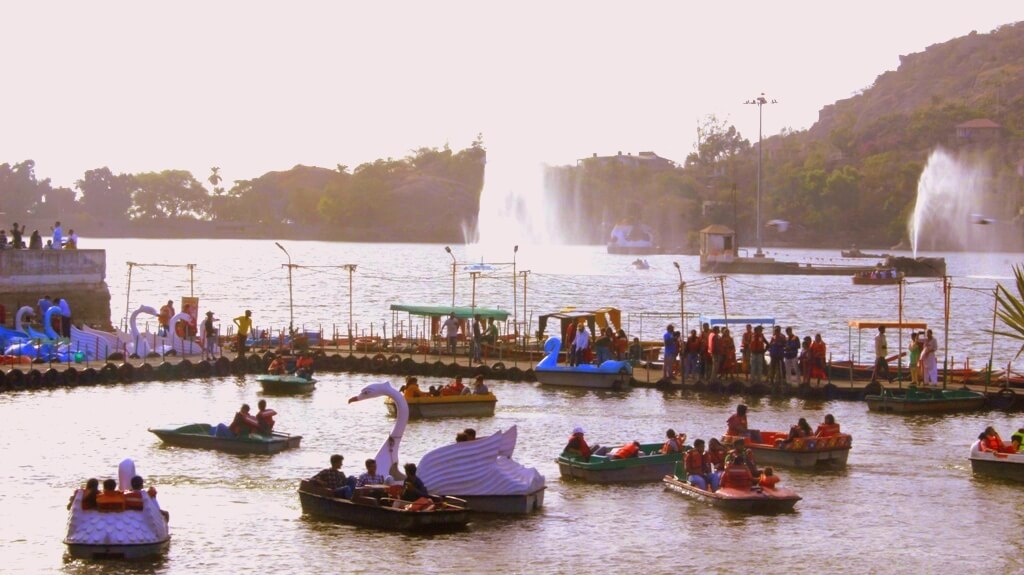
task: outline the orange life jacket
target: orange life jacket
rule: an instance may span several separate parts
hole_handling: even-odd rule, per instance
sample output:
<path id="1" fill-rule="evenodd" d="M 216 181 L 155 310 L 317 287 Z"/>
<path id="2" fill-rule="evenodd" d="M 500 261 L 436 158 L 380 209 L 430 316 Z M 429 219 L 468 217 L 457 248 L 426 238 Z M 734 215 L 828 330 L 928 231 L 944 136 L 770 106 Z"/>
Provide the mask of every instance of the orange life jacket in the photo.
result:
<path id="1" fill-rule="evenodd" d="M 241 434 L 243 430 L 243 426 L 246 428 L 245 431 L 253 431 L 258 430 L 259 427 L 256 419 L 250 415 L 238 412 L 229 428 L 231 432 L 237 435 Z"/>
<path id="2" fill-rule="evenodd" d="M 629 443 L 617 449 L 613 454 L 612 458 L 619 459 L 623 459 L 638 456 L 639 449 L 634 443 Z"/>
<path id="3" fill-rule="evenodd" d="M 661 453 L 665 454 L 670 453 L 683 451 L 683 442 L 681 438 L 677 436 L 678 437 L 671 438 L 666 441 L 661 449 Z"/>
<path id="4" fill-rule="evenodd" d="M 770 488 L 774 488 L 776 484 L 780 481 L 780 477 L 773 475 L 769 476 L 764 474 L 762 474 L 759 479 L 758 483 L 761 487 Z"/>
<path id="5" fill-rule="evenodd" d="M 818 425 L 815 435 L 818 437 L 829 437 L 838 435 L 840 432 L 840 424 L 831 424 L 823 423 Z"/>
<path id="6" fill-rule="evenodd" d="M 272 430 L 275 424 L 274 417 L 277 413 L 271 409 L 264 409 L 258 413 L 256 417 L 257 423 L 262 430 Z"/>
<path id="7" fill-rule="evenodd" d="M 97 496 L 96 501 L 98 510 L 103 512 L 118 511 L 124 511 L 126 502 L 124 494 L 119 491 L 101 491 Z"/>
<path id="8" fill-rule="evenodd" d="M 129 510 L 143 510 L 144 502 L 141 491 L 131 491 L 124 494 L 124 498 L 125 508 Z"/>

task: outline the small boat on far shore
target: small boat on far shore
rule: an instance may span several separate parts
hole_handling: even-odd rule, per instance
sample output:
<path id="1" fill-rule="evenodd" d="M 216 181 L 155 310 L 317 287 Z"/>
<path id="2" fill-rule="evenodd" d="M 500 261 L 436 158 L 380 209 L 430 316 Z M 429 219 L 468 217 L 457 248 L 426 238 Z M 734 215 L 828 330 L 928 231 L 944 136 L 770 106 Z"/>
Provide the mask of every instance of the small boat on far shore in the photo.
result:
<path id="1" fill-rule="evenodd" d="M 852 277 L 852 281 L 854 285 L 895 285 L 900 283 L 904 277 L 903 273 L 891 268 L 881 268 L 876 270 L 856 272 Z"/>
<path id="2" fill-rule="evenodd" d="M 300 394 L 312 392 L 315 388 L 317 380 L 312 378 L 307 378 L 291 374 L 276 375 L 264 374 L 256 377 L 262 388 L 265 393 L 278 394 Z"/>
<path id="3" fill-rule="evenodd" d="M 493 393 L 481 394 L 451 395 L 432 396 L 428 395 L 406 399 L 409 409 L 409 419 L 449 417 L 482 417 L 494 415 L 497 399 Z M 396 403 L 389 398 L 385 398 L 385 405 L 390 416 L 397 417 L 398 412 Z"/>
<path id="4" fill-rule="evenodd" d="M 640 456 L 620 459 L 614 459 L 609 455 L 591 455 L 588 459 L 573 454 L 563 453 L 556 459 L 562 477 L 574 478 L 596 483 L 653 482 L 661 480 L 666 474 L 671 473 L 677 462 L 682 461 L 683 452 L 676 452 L 665 454 L 661 453 L 662 443 L 640 444 Z"/>
<path id="5" fill-rule="evenodd" d="M 178 427 L 148 429 L 168 445 L 190 448 L 209 449 L 234 453 L 265 454 L 273 454 L 288 449 L 299 447 L 302 436 L 276 432 L 269 436 L 251 433 L 247 436 L 229 437 L 215 436 L 216 427 L 204 423 L 196 423 Z"/>
<path id="6" fill-rule="evenodd" d="M 894 413 L 935 413 L 969 411 L 981 408 L 987 400 L 985 394 L 964 389 L 934 389 L 911 386 L 904 390 L 883 389 L 881 394 L 864 396 L 870 411 Z"/>
<path id="7" fill-rule="evenodd" d="M 713 492 L 696 487 L 688 482 L 680 464 L 673 474 L 664 476 L 663 481 L 666 488 L 706 504 L 729 511 L 745 513 L 759 513 L 766 514 L 792 511 L 801 497 L 791 490 L 783 488 L 764 488 L 752 485 L 748 488 L 741 488 L 724 486 Z"/>
<path id="8" fill-rule="evenodd" d="M 1024 453 L 1004 453 L 987 450 L 981 451 L 980 441 L 975 441 L 972 445 L 969 458 L 973 474 L 1007 479 L 1024 483 Z"/>

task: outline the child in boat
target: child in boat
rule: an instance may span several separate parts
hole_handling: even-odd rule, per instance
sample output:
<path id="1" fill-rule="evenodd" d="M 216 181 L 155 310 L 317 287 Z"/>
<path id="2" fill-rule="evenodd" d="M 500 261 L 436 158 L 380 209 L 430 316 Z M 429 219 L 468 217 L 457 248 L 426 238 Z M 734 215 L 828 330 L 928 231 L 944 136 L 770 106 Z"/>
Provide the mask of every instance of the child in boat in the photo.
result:
<path id="1" fill-rule="evenodd" d="M 639 441 L 633 441 L 633 442 L 625 445 L 615 450 L 610 457 L 610 459 L 624 459 L 628 458 L 639 457 L 641 452 Z"/>
<path id="2" fill-rule="evenodd" d="M 758 485 L 764 488 L 774 489 L 776 485 L 780 480 L 779 476 L 774 475 L 774 471 L 772 467 L 766 467 L 763 471 L 759 478 Z"/>
<path id="3" fill-rule="evenodd" d="M 666 432 L 667 439 L 661 449 L 661 453 L 665 454 L 672 453 L 683 453 L 686 437 L 685 433 L 677 435 L 673 429 L 668 429 Z"/>

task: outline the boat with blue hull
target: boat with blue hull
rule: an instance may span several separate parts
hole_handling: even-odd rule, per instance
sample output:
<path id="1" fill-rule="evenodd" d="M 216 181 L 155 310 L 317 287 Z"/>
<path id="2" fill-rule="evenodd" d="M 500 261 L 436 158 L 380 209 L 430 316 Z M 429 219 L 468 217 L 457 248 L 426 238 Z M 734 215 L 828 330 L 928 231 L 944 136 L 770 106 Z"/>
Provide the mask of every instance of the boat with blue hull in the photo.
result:
<path id="1" fill-rule="evenodd" d="M 628 387 L 633 373 L 632 365 L 627 361 L 608 360 L 599 365 L 586 364 L 573 366 L 558 365 L 558 358 L 561 347 L 561 339 L 557 337 L 550 337 L 545 343 L 545 356 L 537 365 L 534 370 L 537 381 L 545 385 L 564 386 L 620 390 Z"/>

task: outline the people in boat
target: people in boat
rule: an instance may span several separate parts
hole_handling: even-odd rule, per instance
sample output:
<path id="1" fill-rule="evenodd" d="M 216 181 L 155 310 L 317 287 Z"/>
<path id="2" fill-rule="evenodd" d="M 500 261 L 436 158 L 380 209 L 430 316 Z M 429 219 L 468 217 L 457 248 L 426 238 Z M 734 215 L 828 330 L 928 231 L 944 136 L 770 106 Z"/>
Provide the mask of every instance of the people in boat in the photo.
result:
<path id="1" fill-rule="evenodd" d="M 472 392 L 475 395 L 486 395 L 490 393 L 488 387 L 484 384 L 483 375 L 477 375 L 474 381 Z"/>
<path id="2" fill-rule="evenodd" d="M 131 478 L 131 489 L 125 493 L 125 503 L 126 509 L 133 510 L 140 510 L 144 508 L 144 499 L 142 496 L 144 489 L 144 479 L 140 476 L 136 475 Z M 156 491 L 151 485 L 147 493 L 151 499 L 156 497 Z"/>
<path id="3" fill-rule="evenodd" d="M 385 475 L 377 473 L 377 463 L 373 458 L 365 460 L 365 465 L 366 471 L 359 476 L 356 481 L 356 487 L 363 487 L 369 485 L 388 485 L 393 482 L 393 478 L 389 475 Z"/>
<path id="4" fill-rule="evenodd" d="M 614 450 L 610 456 L 610 459 L 624 459 L 638 457 L 641 455 L 640 442 L 635 440 L 632 442 L 624 445 Z"/>
<path id="5" fill-rule="evenodd" d="M 840 425 L 835 422 L 835 417 L 831 414 L 826 414 L 822 423 L 818 425 L 814 435 L 817 437 L 829 437 L 839 435 L 840 431 Z"/>
<path id="6" fill-rule="evenodd" d="M 416 501 L 422 498 L 430 499 L 431 497 L 426 487 L 422 481 L 417 475 L 417 466 L 413 463 L 405 463 L 404 468 L 406 478 L 403 484 L 401 499 L 407 501 Z"/>
<path id="7" fill-rule="evenodd" d="M 125 497 L 123 493 L 117 489 L 117 482 L 113 479 L 106 479 L 103 483 L 103 489 L 96 497 L 96 508 L 101 511 L 123 511 L 125 508 Z"/>
<path id="8" fill-rule="evenodd" d="M 983 434 L 985 438 L 983 443 L 987 450 L 1002 453 L 1015 453 L 1018 451 L 1011 446 L 1004 443 L 1000 436 L 992 426 L 990 426 L 985 429 Z"/>
<path id="9" fill-rule="evenodd" d="M 791 426 L 787 440 L 783 443 L 789 443 L 795 439 L 809 437 L 813 436 L 813 432 L 809 424 L 806 419 L 801 417 L 795 425 Z"/>
<path id="10" fill-rule="evenodd" d="M 731 466 L 742 465 L 748 470 L 750 477 L 758 476 L 757 471 L 756 464 L 754 460 L 753 454 L 745 445 L 745 440 L 741 438 L 735 440 L 733 449 L 726 455 L 725 462 L 726 472 Z"/>
<path id="11" fill-rule="evenodd" d="M 330 491 L 334 497 L 339 497 L 347 499 L 351 499 L 356 482 L 356 478 L 352 477 L 347 477 L 341 470 L 343 463 L 343 456 L 339 454 L 335 454 L 330 457 L 330 467 L 322 470 L 312 477 L 309 481 L 321 487 Z"/>
<path id="12" fill-rule="evenodd" d="M 591 453 L 599 447 L 595 445 L 593 450 L 587 443 L 584 436 L 586 431 L 580 426 L 575 426 L 566 445 L 563 450 L 563 454 L 578 457 L 586 461 L 590 460 Z"/>
<path id="13" fill-rule="evenodd" d="M 81 505 L 83 510 L 92 509 L 96 509 L 96 500 L 99 489 L 99 481 L 95 478 L 91 478 L 87 480 L 83 493 L 83 496 Z M 67 508 L 70 509 L 74 501 L 77 491 L 76 494 L 72 494 L 68 503 Z"/>
<path id="14" fill-rule="evenodd" d="M 441 395 L 441 390 L 438 386 L 431 385 L 428 389 L 428 395 L 432 397 L 440 397 Z"/>
<path id="15" fill-rule="evenodd" d="M 456 435 L 455 439 L 456 443 L 460 443 L 464 442 L 469 441 L 469 439 L 465 433 L 464 431 L 459 431 Z"/>
<path id="16" fill-rule="evenodd" d="M 236 413 L 232 422 L 228 429 L 235 436 L 247 436 L 252 432 L 259 432 L 259 426 L 258 421 L 250 414 L 251 408 L 248 404 L 243 404 L 238 412 Z"/>
<path id="17" fill-rule="evenodd" d="M 678 434 L 671 428 L 666 431 L 666 440 L 661 449 L 661 453 L 665 454 L 672 453 L 683 453 L 685 448 L 686 433 L 676 435 Z"/>
<path id="18" fill-rule="evenodd" d="M 286 363 L 284 357 L 279 355 L 274 358 L 271 362 L 267 369 L 267 373 L 273 375 L 282 375 L 285 373 Z"/>
<path id="19" fill-rule="evenodd" d="M 312 356 L 307 352 L 303 353 L 297 358 L 295 366 L 297 376 L 307 379 L 311 379 L 314 371 L 314 361 Z"/>
<path id="20" fill-rule="evenodd" d="M 258 403 L 258 412 L 256 417 L 259 433 L 266 435 L 271 435 L 275 424 L 274 417 L 277 413 L 275 410 L 267 408 L 266 400 L 261 399 Z"/>
<path id="21" fill-rule="evenodd" d="M 408 376 L 406 379 L 406 384 L 403 393 L 406 400 L 421 397 L 423 394 L 419 387 L 417 378 L 413 376 Z"/>
<path id="22" fill-rule="evenodd" d="M 712 465 L 705 450 L 705 443 L 703 439 L 696 439 L 693 444 L 693 448 L 687 452 L 684 461 L 684 469 L 687 475 L 687 479 L 690 484 L 703 490 L 707 490 L 716 491 L 718 487 L 717 482 L 717 475 L 714 473 Z"/>
<path id="23" fill-rule="evenodd" d="M 758 483 L 761 488 L 774 489 L 777 484 L 780 480 L 780 478 L 774 474 L 773 468 L 769 466 L 764 469 L 761 474 Z"/>
<path id="24" fill-rule="evenodd" d="M 1011 435 L 1011 444 L 1017 452 L 1020 452 L 1022 444 L 1024 444 L 1024 428 L 1021 428 Z"/>
<path id="25" fill-rule="evenodd" d="M 462 381 L 462 376 L 456 376 L 454 381 L 444 386 L 440 392 L 442 396 L 449 396 L 462 394 L 465 387 Z"/>
<path id="26" fill-rule="evenodd" d="M 752 430 L 748 428 L 747 417 L 747 406 L 739 403 L 734 414 L 727 419 L 727 435 L 739 437 L 747 437 L 756 443 L 761 443 L 761 435 L 759 430 Z"/>

